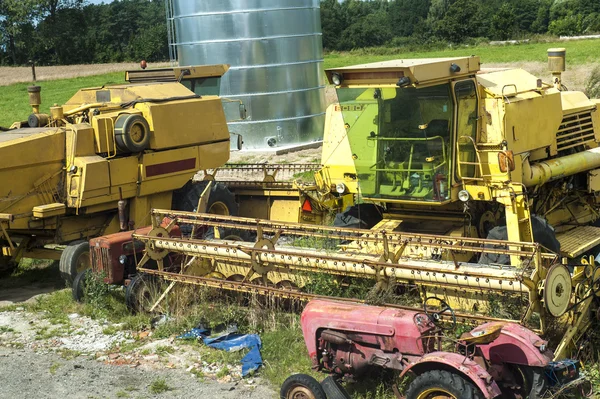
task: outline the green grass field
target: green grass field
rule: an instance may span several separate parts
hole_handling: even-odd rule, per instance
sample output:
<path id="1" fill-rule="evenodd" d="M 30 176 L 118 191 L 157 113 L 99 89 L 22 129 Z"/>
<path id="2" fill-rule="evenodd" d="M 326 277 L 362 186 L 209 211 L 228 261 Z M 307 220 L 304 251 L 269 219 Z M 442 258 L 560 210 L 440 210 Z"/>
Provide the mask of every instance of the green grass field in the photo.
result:
<path id="1" fill-rule="evenodd" d="M 124 77 L 124 73 L 112 73 L 108 74 L 77 78 L 38 82 L 37 84 L 42 87 L 42 103 L 41 111 L 45 113 L 49 113 L 49 107 L 55 103 L 62 104 L 72 97 L 79 88 L 92 87 L 123 82 Z M 30 84 L 24 83 L 20 83 L 9 86 L 0 86 L 0 126 L 8 127 L 15 121 L 26 120 L 31 111 L 28 101 L 27 87 Z"/>
<path id="2" fill-rule="evenodd" d="M 574 65 L 593 63 L 600 63 L 600 39 L 589 40 L 531 43 L 512 45 L 499 45 L 495 46 L 485 45 L 469 47 L 463 46 L 441 50 L 402 52 L 402 49 L 380 48 L 364 49 L 348 52 L 327 54 L 325 58 L 324 67 L 329 68 L 401 58 L 418 58 L 453 57 L 475 55 L 480 56 L 482 63 L 507 63 L 531 61 L 536 62 L 547 62 L 547 49 L 555 47 L 563 47 L 567 49 L 567 63 Z"/>
<path id="3" fill-rule="evenodd" d="M 403 52 L 403 49 L 383 48 L 363 49 L 347 52 L 325 54 L 324 68 L 329 68 L 401 58 L 423 58 L 479 55 L 483 63 L 506 63 L 530 61 L 537 62 L 546 62 L 546 49 L 553 47 L 563 47 L 567 48 L 568 65 L 575 65 L 600 63 L 600 39 L 565 42 L 550 42 L 497 46 L 486 45 L 469 47 L 465 46 L 432 51 L 410 52 Z M 123 81 L 123 73 L 108 74 L 60 80 L 38 82 L 42 89 L 42 112 L 48 112 L 51 105 L 55 103 L 61 104 L 67 101 L 79 88 L 99 86 L 105 84 L 119 83 Z M 9 127 L 14 121 L 26 119 L 31 110 L 28 104 L 26 88 L 29 84 L 22 83 L 9 86 L 0 86 L 0 126 Z"/>

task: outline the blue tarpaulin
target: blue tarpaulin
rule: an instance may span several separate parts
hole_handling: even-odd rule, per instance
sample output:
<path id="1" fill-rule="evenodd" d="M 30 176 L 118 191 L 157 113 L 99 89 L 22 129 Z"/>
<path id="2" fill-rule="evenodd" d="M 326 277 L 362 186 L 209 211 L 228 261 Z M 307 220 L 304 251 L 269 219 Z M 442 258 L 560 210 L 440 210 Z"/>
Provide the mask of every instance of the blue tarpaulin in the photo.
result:
<path id="1" fill-rule="evenodd" d="M 237 328 L 230 328 L 222 334 L 214 337 L 210 337 L 210 330 L 202 327 L 197 327 L 179 336 L 180 339 L 200 339 L 208 346 L 217 349 L 224 350 L 230 352 L 238 351 L 247 348 L 251 349 L 241 361 L 242 365 L 242 376 L 245 376 L 259 368 L 262 364 L 262 358 L 260 352 L 262 344 L 259 336 L 255 334 L 237 334 Z"/>

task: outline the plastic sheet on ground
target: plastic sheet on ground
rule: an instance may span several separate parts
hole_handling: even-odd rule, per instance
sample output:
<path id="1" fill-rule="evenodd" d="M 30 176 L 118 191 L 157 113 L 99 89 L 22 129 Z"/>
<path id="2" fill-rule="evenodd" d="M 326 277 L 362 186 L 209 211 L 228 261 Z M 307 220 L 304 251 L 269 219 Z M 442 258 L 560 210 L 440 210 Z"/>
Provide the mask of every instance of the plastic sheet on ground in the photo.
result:
<path id="1" fill-rule="evenodd" d="M 228 327 L 223 333 L 211 337 L 211 333 L 210 329 L 199 326 L 177 337 L 178 339 L 201 339 L 207 347 L 233 352 L 248 348 L 250 350 L 241 361 L 242 365 L 242 376 L 245 376 L 259 368 L 263 364 L 260 349 L 262 345 L 259 335 L 254 334 L 237 334 L 237 327 Z"/>

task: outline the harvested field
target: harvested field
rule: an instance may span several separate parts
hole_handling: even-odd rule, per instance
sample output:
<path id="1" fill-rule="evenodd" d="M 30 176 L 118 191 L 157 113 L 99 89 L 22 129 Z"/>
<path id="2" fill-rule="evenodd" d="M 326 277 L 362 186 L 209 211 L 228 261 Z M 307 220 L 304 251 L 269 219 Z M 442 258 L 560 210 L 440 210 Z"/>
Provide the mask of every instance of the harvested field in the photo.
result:
<path id="1" fill-rule="evenodd" d="M 69 65 L 63 66 L 37 66 L 36 71 L 37 81 L 43 81 L 73 78 L 98 75 L 124 71 L 134 69 L 139 69 L 139 63 L 112 63 L 110 64 Z M 32 80 L 31 67 L 0 67 L 0 86 L 8 86 L 16 83 L 31 82 Z M 149 64 L 149 68 L 156 68 L 170 66 L 167 61 L 162 63 L 157 63 Z"/>

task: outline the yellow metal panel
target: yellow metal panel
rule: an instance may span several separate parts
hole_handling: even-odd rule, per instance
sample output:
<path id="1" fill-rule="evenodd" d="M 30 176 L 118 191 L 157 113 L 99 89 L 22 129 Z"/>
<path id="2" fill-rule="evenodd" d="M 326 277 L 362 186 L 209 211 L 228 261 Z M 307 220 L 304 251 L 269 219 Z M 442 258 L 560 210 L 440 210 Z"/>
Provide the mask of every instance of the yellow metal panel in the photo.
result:
<path id="1" fill-rule="evenodd" d="M 198 146 L 150 153 L 144 154 L 140 166 L 141 183 L 139 187 L 139 195 L 143 196 L 160 192 L 169 191 L 183 186 L 198 170 L 198 161 L 199 153 Z"/>
<path id="2" fill-rule="evenodd" d="M 581 226 L 563 233 L 557 234 L 557 238 L 561 245 L 561 254 L 573 258 L 583 254 L 600 243 L 600 227 L 586 226 Z"/>
<path id="3" fill-rule="evenodd" d="M 137 191 L 138 169 L 138 156 L 130 156 L 128 157 L 112 159 L 108 161 L 110 174 L 111 188 L 111 194 L 119 194 L 119 188 L 122 190 L 124 199 L 131 196 L 135 196 Z"/>
<path id="4" fill-rule="evenodd" d="M 79 169 L 78 174 L 82 177 L 78 191 L 79 199 L 79 207 L 86 206 L 85 200 L 96 197 L 109 195 L 110 178 L 109 174 L 108 161 L 100 156 L 76 157 L 75 164 Z"/>
<path id="5" fill-rule="evenodd" d="M 291 222 L 299 222 L 299 204 L 298 200 L 290 200 L 276 199 L 271 203 L 270 214 L 270 220 L 274 221 Z"/>
<path id="6" fill-rule="evenodd" d="M 147 103 L 142 105 L 147 107 L 147 116 L 152 131 L 150 144 L 150 148 L 155 150 L 208 143 L 218 141 L 229 140 L 229 134 L 221 101 L 217 96 L 206 96 L 195 100 L 174 101 L 167 103 Z"/>
<path id="7" fill-rule="evenodd" d="M 545 95 L 540 95 L 533 92 L 520 94 L 516 97 L 506 100 L 505 109 L 504 129 L 505 137 L 508 143 L 508 149 L 513 151 L 517 154 L 539 148 L 549 147 L 555 143 L 555 136 L 562 120 L 562 112 L 559 92 Z"/>
<path id="8" fill-rule="evenodd" d="M 59 203 L 54 203 L 33 207 L 33 216 L 37 218 L 45 218 L 64 215 L 66 212 L 66 208 L 65 204 Z"/>
<path id="9" fill-rule="evenodd" d="M 591 110 L 595 108 L 594 102 L 589 99 L 583 92 L 575 91 L 562 91 L 561 94 L 563 113 L 564 115 L 568 115 L 577 113 L 588 110 Z"/>
<path id="10" fill-rule="evenodd" d="M 72 157 L 86 156 L 95 155 L 94 136 L 94 130 L 87 124 L 67 125 L 67 138 L 66 136 L 67 144 L 67 159 L 68 161 L 72 160 Z"/>
<path id="11" fill-rule="evenodd" d="M 201 170 L 208 169 L 212 169 L 220 167 L 226 163 L 229 159 L 230 153 L 229 147 L 230 145 L 228 141 L 226 142 L 215 143 L 209 144 L 204 144 L 198 147 L 198 152 L 199 162 L 198 169 Z"/>
<path id="12" fill-rule="evenodd" d="M 351 193 L 356 193 L 357 189 L 356 170 L 342 114 L 341 109 L 339 104 L 332 104 L 327 109 L 325 124 L 325 131 L 322 150 L 321 162 L 324 166 L 323 175 L 327 178 L 325 183 L 336 184 L 341 182 L 345 184 Z"/>

